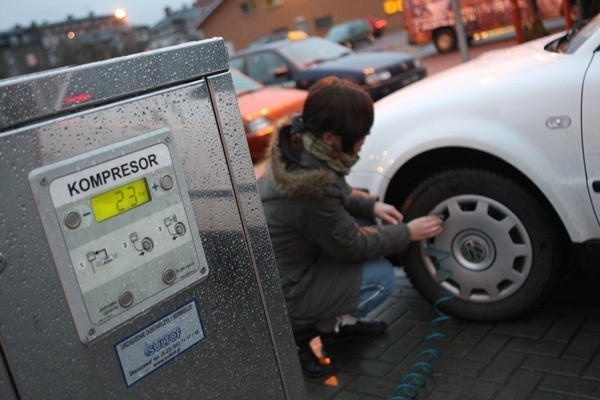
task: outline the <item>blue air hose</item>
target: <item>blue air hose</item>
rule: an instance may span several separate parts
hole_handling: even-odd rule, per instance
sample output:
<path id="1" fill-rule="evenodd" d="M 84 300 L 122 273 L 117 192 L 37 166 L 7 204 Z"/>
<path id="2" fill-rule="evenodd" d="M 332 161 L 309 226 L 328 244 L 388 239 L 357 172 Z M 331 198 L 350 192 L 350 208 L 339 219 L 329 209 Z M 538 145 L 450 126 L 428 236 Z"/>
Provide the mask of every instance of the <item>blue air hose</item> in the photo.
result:
<path id="1" fill-rule="evenodd" d="M 406 400 L 415 399 L 419 392 L 425 385 L 427 381 L 427 377 L 433 372 L 433 360 L 441 358 L 441 353 L 430 343 L 436 340 L 443 340 L 447 338 L 447 335 L 438 331 L 436 327 L 451 319 L 451 317 L 440 310 L 439 305 L 446 301 L 450 300 L 453 296 L 439 287 L 442 293 L 433 306 L 435 316 L 430 323 L 430 333 L 426 338 L 418 359 L 411 367 L 409 371 L 403 378 L 401 382 L 394 390 L 391 400 Z M 452 272 L 442 267 L 442 262 L 451 256 L 450 252 L 436 249 L 429 242 L 426 247 L 442 256 L 438 258 L 436 258 L 435 265 L 439 275 L 435 282 L 439 285 L 452 276 Z"/>

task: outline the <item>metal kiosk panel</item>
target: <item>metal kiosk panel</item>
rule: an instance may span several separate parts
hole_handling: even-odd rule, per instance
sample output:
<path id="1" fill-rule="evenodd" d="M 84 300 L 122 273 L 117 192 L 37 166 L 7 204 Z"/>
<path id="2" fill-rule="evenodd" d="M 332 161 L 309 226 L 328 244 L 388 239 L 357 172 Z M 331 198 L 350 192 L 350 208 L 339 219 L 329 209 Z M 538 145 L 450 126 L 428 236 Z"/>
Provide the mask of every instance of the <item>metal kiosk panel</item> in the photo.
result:
<path id="1" fill-rule="evenodd" d="M 298 399 L 307 397 L 291 333 L 230 74 L 227 53 L 222 39 L 212 39 L 112 60 L 33 75 L 0 82 L 0 228 L 0 393 L 4 396 L 29 399 L 87 398 L 92 399 L 154 398 L 219 399 L 227 398 Z"/>

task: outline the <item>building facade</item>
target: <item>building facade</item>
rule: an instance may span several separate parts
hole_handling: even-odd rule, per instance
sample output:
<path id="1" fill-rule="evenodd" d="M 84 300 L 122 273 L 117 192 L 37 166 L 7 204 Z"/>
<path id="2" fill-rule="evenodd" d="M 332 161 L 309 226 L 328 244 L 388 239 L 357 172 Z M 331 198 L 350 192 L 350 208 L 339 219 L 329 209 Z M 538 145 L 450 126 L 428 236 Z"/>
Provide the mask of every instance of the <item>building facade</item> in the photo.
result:
<path id="1" fill-rule="evenodd" d="M 397 30 L 403 28 L 403 20 L 399 10 L 401 2 L 394 0 L 262 0 L 221 0 L 215 2 L 214 10 L 202 21 L 199 27 L 203 32 L 205 37 L 223 37 L 226 42 L 230 43 L 233 50 L 240 50 L 247 47 L 250 43 L 262 37 L 280 32 L 294 30 L 305 30 L 309 35 L 324 36 L 332 25 L 354 18 L 366 18 L 370 16 L 385 17 L 388 21 L 388 29 Z"/>
<path id="2" fill-rule="evenodd" d="M 140 51 L 145 50 L 149 37 L 148 27 L 130 27 L 126 19 L 118 18 L 113 15 L 97 16 L 91 14 L 86 17 L 77 19 L 70 16 L 62 22 L 38 25 L 34 24 L 26 28 L 18 26 L 9 31 L 0 32 L 0 79 L 75 64 L 80 64 L 107 59 Z"/>

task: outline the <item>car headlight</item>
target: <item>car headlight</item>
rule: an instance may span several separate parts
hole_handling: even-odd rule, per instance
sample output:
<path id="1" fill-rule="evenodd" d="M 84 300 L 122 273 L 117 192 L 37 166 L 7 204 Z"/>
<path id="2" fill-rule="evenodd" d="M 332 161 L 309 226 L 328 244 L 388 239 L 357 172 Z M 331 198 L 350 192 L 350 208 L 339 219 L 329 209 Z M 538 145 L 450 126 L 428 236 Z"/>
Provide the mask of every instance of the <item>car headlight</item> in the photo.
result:
<path id="1" fill-rule="evenodd" d="M 379 83 L 383 81 L 385 81 L 391 78 L 391 72 L 388 70 L 384 70 L 382 71 L 376 71 L 370 72 L 365 74 L 365 82 L 369 85 L 371 85 Z"/>
<path id="2" fill-rule="evenodd" d="M 254 133 L 252 134 L 259 132 L 268 128 L 272 125 L 271 121 L 267 118 L 261 116 L 248 121 L 248 125 L 249 133 Z"/>

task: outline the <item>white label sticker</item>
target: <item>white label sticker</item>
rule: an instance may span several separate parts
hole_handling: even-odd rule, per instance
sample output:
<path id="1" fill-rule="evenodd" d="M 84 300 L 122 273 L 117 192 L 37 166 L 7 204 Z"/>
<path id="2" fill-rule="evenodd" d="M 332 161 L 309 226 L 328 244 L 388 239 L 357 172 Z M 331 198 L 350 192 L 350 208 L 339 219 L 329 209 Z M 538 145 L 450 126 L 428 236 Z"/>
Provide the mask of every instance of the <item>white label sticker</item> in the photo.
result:
<path id="1" fill-rule="evenodd" d="M 205 336 L 195 301 L 192 301 L 125 339 L 115 345 L 125 380 L 129 386 L 175 358 L 195 344 L 201 341 Z"/>

